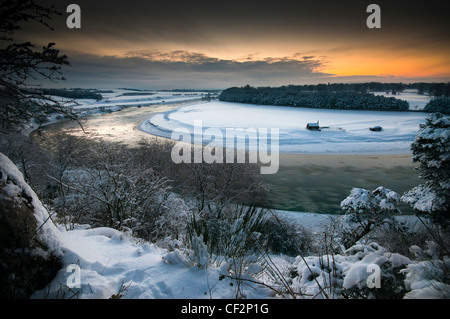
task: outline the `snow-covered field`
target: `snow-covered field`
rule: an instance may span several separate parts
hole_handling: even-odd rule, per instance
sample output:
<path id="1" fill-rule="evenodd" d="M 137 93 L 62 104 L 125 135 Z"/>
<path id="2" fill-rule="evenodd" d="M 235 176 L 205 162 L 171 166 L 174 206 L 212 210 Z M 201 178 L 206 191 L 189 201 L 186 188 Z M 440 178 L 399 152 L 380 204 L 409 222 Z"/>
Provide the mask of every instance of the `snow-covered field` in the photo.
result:
<path id="1" fill-rule="evenodd" d="M 52 99 L 61 103 L 66 103 L 66 106 L 73 108 L 77 112 L 83 112 L 91 114 L 100 111 L 117 111 L 127 107 L 140 106 L 149 106 L 159 104 L 169 104 L 179 102 L 201 100 L 208 93 L 200 91 L 196 92 L 161 91 L 136 91 L 124 89 L 113 89 L 111 93 L 100 93 L 103 99 L 99 101 L 92 99 L 80 99 L 72 100 L 72 99 L 55 96 L 51 96 Z"/>
<path id="2" fill-rule="evenodd" d="M 421 124 L 425 122 L 426 113 L 416 112 L 355 111 L 351 110 L 337 110 L 253 105 L 215 101 L 187 106 L 171 111 L 155 115 L 140 125 L 140 129 L 152 134 L 170 138 L 173 131 L 184 129 L 194 132 L 194 121 L 201 121 L 203 129 L 212 128 L 219 128 L 225 137 L 226 128 L 253 128 L 257 130 L 264 128 L 279 128 L 279 145 L 281 153 L 352 154 L 405 154 L 410 153 L 410 146 Z M 319 121 L 321 127 L 328 127 L 319 132 L 306 130 L 307 123 L 315 123 Z M 374 126 L 382 126 L 383 130 L 379 132 L 374 132 L 368 129 Z M 205 144 L 210 140 L 205 137 Z"/>
<path id="3" fill-rule="evenodd" d="M 432 98 L 431 96 L 423 95 L 418 94 L 416 89 L 408 89 L 398 93 L 395 95 L 390 94 L 392 93 L 386 92 L 373 92 L 374 95 L 380 95 L 388 97 L 393 97 L 398 99 L 405 100 L 409 103 L 409 109 L 412 110 L 423 110 L 423 109 L 426 105 Z"/>
<path id="4" fill-rule="evenodd" d="M 145 106 L 165 102 L 169 103 L 190 100 L 197 100 L 202 98 L 202 94 L 207 94 L 203 92 L 189 92 L 157 91 L 133 92 L 119 89 L 115 89 L 113 93 L 102 93 L 103 98 L 104 99 L 98 102 L 94 100 L 79 100 L 79 104 L 76 108 L 108 107 L 112 105 L 131 106 L 139 106 L 137 105 Z"/>

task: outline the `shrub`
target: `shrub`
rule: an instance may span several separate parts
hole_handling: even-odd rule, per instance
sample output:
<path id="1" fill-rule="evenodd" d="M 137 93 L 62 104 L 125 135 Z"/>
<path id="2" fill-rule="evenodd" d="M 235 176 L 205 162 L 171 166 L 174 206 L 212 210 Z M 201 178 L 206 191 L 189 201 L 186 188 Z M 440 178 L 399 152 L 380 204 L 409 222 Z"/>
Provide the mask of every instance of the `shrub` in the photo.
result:
<path id="1" fill-rule="evenodd" d="M 314 244 L 312 234 L 306 229 L 300 226 L 291 224 L 283 220 L 278 218 L 274 215 L 272 215 L 267 222 L 263 236 L 264 242 L 265 245 L 270 252 L 276 254 L 282 254 L 290 256 L 296 256 L 300 253 L 304 255 L 310 253 L 313 249 Z"/>
<path id="2" fill-rule="evenodd" d="M 341 207 L 346 213 L 345 220 L 349 229 L 347 232 L 343 243 L 345 247 L 350 247 L 370 232 L 375 228 L 380 226 L 389 222 L 388 218 L 392 216 L 392 214 L 400 212 L 396 205 L 399 203 L 400 197 L 397 193 L 381 186 L 373 191 L 369 191 L 361 188 L 353 188 L 347 198 L 341 202 Z"/>

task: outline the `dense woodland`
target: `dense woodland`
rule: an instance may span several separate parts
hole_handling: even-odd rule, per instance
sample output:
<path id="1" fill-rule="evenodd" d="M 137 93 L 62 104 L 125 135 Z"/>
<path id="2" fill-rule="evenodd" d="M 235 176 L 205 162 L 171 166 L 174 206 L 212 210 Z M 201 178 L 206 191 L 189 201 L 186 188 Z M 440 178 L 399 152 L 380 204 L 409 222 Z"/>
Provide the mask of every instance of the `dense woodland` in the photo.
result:
<path id="1" fill-rule="evenodd" d="M 430 95 L 435 97 L 442 96 L 450 96 L 450 83 L 427 83 L 423 82 L 413 83 L 395 83 L 368 82 L 364 83 L 339 83 L 317 84 L 293 85 L 282 86 L 277 88 L 263 87 L 257 89 L 272 89 L 291 92 L 295 93 L 300 92 L 356 92 L 360 93 L 377 92 L 388 92 L 396 94 L 405 90 L 409 90 L 414 89 L 418 91 L 418 94 Z M 246 86 L 247 89 L 250 86 Z"/>
<path id="2" fill-rule="evenodd" d="M 409 84 L 399 83 L 388 83 L 370 82 L 368 83 L 352 83 L 348 84 L 344 83 L 308 85 L 293 85 L 277 87 L 260 87 L 256 88 L 248 85 L 244 87 L 234 87 L 224 90 L 219 97 L 221 101 L 267 105 L 278 105 L 302 107 L 339 109 L 384 110 L 408 110 L 409 106 L 406 101 L 392 97 L 376 96 L 369 92 L 387 92 L 395 95 L 407 89 L 413 89 L 417 90 L 419 94 L 429 95 L 434 97 L 433 102 L 426 111 L 436 111 L 448 113 L 448 101 L 450 94 L 450 83 L 413 83 Z"/>
<path id="3" fill-rule="evenodd" d="M 262 88 L 255 88 L 248 86 L 238 88 L 230 88 L 223 91 L 219 97 L 221 101 L 268 105 L 279 105 L 299 107 L 338 109 L 367 110 L 408 110 L 409 106 L 408 102 L 391 97 L 377 96 L 367 93 L 363 93 L 352 91 L 338 91 L 324 90 L 308 91 L 304 90 L 302 86 L 291 86 L 275 88 L 268 87 Z"/>

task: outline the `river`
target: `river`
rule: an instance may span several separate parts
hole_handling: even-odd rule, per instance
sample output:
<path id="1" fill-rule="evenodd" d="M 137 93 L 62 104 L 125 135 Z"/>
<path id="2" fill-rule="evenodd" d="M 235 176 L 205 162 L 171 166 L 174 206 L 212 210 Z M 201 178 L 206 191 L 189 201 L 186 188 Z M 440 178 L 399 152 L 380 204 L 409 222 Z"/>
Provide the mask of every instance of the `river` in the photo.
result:
<path id="1" fill-rule="evenodd" d="M 270 187 L 269 199 L 271 208 L 282 210 L 319 213 L 336 214 L 341 213 L 340 202 L 347 197 L 352 187 L 359 187 L 372 190 L 381 185 L 396 191 L 401 195 L 406 191 L 421 183 L 417 171 L 413 168 L 418 165 L 411 162 L 411 154 L 397 155 L 355 155 L 301 154 L 280 154 L 280 164 L 278 172 L 272 175 L 264 175 L 263 177 Z M 76 122 L 64 121 L 42 127 L 39 131 L 33 132 L 32 136 L 38 134 L 50 138 L 61 131 L 77 136 L 84 135 L 94 139 L 103 139 L 108 141 L 121 142 L 127 145 L 134 145 L 144 138 L 149 139 L 161 138 L 143 132 L 138 129 L 140 123 L 155 114 L 168 111 L 183 106 L 200 102 L 196 101 L 172 104 L 162 104 L 144 107 L 131 107 L 117 112 L 91 115 L 84 124 L 84 132 Z M 406 212 L 412 211 L 404 204 L 401 209 Z"/>

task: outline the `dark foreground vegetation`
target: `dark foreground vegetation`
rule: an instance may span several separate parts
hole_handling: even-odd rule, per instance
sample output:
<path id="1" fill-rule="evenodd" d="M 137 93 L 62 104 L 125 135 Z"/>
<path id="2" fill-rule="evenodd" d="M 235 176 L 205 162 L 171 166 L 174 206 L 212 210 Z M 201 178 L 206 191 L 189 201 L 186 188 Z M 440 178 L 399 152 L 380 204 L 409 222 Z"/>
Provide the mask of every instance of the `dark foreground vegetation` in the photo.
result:
<path id="1" fill-rule="evenodd" d="M 19 133 L 10 132 L 0 138 L 0 152 L 8 156 L 18 167 L 50 213 L 52 221 L 69 230 L 81 224 L 88 224 L 92 227 L 111 227 L 131 234 L 135 237 L 174 251 L 188 250 L 191 265 L 202 268 L 210 267 L 216 258 L 239 261 L 244 268 L 254 263 L 272 266 L 263 271 L 280 271 L 270 260 L 270 255 L 280 255 L 296 259 L 290 272 L 276 273 L 276 280 L 282 280 L 282 288 L 276 288 L 279 293 L 298 297 L 293 291 L 307 289 L 295 286 L 302 281 L 312 286 L 316 280 L 328 280 L 330 285 L 319 288 L 321 296 L 337 298 L 402 298 L 408 291 L 405 286 L 406 276 L 388 262 L 383 265 L 383 289 L 375 290 L 355 287 L 344 289 L 343 274 L 339 264 L 342 252 L 347 251 L 349 258 L 364 248 L 364 253 L 387 250 L 391 254 L 401 254 L 413 260 L 419 259 L 409 247 L 426 247 L 428 242 L 435 242 L 433 263 L 440 265 L 440 258 L 448 254 L 448 216 L 442 213 L 447 211 L 449 201 L 445 189 L 438 192 L 441 182 L 423 184 L 408 194 L 409 204 L 423 203 L 423 194 L 433 193 L 441 206 L 431 204 L 432 209 L 421 217 L 424 227 L 417 227 L 397 221 L 393 218 L 398 212 L 399 195 L 382 187 L 375 190 L 354 189 L 342 204 L 343 216 L 330 222 L 324 230 L 319 232 L 285 220 L 269 209 L 262 209 L 270 189 L 263 181 L 256 165 L 247 163 L 237 164 L 175 164 L 169 160 L 173 144 L 164 140 L 153 141 L 143 140 L 135 147 L 67 135 L 34 135 L 34 140 Z M 429 121 L 425 130 L 448 127 L 441 116 Z M 437 266 L 440 280 L 448 283 L 449 278 L 444 266 Z M 318 272 L 319 279 L 301 273 L 311 267 Z M 443 153 L 435 150 L 429 157 L 440 158 Z M 448 170 L 448 159 L 441 162 L 441 169 Z M 424 153 L 418 148 L 429 140 L 417 142 L 418 155 Z M 241 275 L 234 270 L 229 275 L 234 278 Z M 441 176 L 444 183 L 448 176 Z M 420 162 L 426 159 L 416 157 Z M 326 270 L 338 267 L 332 272 Z"/>

